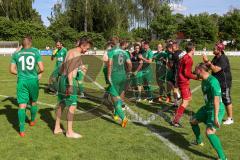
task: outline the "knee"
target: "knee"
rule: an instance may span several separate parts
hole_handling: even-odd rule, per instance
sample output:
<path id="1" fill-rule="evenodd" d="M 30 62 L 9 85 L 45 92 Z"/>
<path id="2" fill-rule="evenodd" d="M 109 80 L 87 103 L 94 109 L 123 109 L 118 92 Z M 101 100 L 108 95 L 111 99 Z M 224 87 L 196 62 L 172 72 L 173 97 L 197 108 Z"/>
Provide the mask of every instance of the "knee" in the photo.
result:
<path id="1" fill-rule="evenodd" d="M 216 132 L 216 130 L 212 128 L 209 128 L 209 126 L 206 130 L 206 134 L 207 136 L 211 134 L 215 134 Z"/>
<path id="2" fill-rule="evenodd" d="M 36 102 L 32 102 L 31 105 L 34 106 L 38 104 Z"/>
<path id="3" fill-rule="evenodd" d="M 70 108 L 69 106 L 69 111 L 71 114 L 75 114 L 74 113 L 76 109 L 76 107 L 75 106 L 71 106 Z"/>

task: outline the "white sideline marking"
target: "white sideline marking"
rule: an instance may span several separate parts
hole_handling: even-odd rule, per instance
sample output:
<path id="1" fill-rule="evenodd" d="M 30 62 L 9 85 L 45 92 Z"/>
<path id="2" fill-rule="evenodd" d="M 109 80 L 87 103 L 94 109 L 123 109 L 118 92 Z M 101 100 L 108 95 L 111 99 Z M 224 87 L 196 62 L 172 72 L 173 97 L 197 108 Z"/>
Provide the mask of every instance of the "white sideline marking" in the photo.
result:
<path id="1" fill-rule="evenodd" d="M 149 125 L 150 122 L 142 120 L 143 118 L 139 116 L 133 111 L 128 107 L 126 109 L 130 114 L 136 118 L 136 119 L 135 123 L 136 122 L 140 123 L 145 126 L 150 130 L 153 135 L 154 135 L 159 139 L 167 146 L 173 151 L 183 160 L 189 160 L 189 157 L 185 154 L 183 150 L 171 142 L 166 138 L 163 136 L 167 134 L 166 133 L 165 131 L 163 135 L 162 134 L 162 133 L 157 131 L 155 128 Z"/>
<path id="2" fill-rule="evenodd" d="M 54 108 L 56 105 L 46 103 L 38 101 L 37 100 L 37 104 L 48 106 Z M 9 98 L 15 98 L 15 97 L 3 95 L 0 95 L 0 97 Z"/>
<path id="3" fill-rule="evenodd" d="M 126 111 L 128 111 L 131 115 L 135 117 L 136 120 L 137 118 L 137 122 L 139 122 L 145 126 L 150 129 L 151 133 L 157 137 L 158 138 L 173 151 L 183 160 L 189 160 L 189 158 L 184 152 L 184 151 L 177 146 L 172 143 L 166 138 L 162 136 L 160 132 L 156 131 L 157 130 L 152 127 L 148 125 L 151 121 L 152 120 L 146 120 L 148 121 L 143 120 L 143 118 L 141 117 L 127 106 L 126 107 Z M 99 83 L 95 82 L 94 84 L 101 89 L 104 89 L 104 87 L 102 87 Z M 198 86 L 198 90 L 200 87 L 201 86 Z M 194 91 L 194 93 L 196 89 L 197 90 L 196 88 Z M 101 87 L 101 88 L 99 87 L 100 85 Z M 164 134 L 166 134 L 165 132 Z"/>

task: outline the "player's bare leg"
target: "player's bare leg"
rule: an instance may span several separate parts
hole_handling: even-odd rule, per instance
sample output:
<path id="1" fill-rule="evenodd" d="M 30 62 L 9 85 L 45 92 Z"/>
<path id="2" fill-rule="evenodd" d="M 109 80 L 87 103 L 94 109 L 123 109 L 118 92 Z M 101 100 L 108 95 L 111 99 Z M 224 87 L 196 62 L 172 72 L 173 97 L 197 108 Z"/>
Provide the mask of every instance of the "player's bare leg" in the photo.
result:
<path id="1" fill-rule="evenodd" d="M 62 107 L 59 105 L 56 111 L 56 119 L 55 123 L 54 134 L 58 134 L 63 133 L 63 130 L 61 128 L 61 123 L 60 125 L 61 121 Z"/>
<path id="2" fill-rule="evenodd" d="M 73 121 L 74 113 L 76 109 L 76 106 L 70 106 L 69 109 L 67 116 L 67 130 L 66 137 L 71 138 L 80 138 L 83 137 L 79 134 L 73 131 Z"/>

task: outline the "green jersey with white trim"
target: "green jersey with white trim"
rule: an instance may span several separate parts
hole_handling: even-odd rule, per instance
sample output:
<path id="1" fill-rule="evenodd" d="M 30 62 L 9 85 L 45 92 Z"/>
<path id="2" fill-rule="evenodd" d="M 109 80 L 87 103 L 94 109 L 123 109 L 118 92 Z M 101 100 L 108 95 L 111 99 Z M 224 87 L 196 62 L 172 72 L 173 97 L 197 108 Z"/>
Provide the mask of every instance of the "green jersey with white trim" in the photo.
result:
<path id="1" fill-rule="evenodd" d="M 148 60 L 153 58 L 153 53 L 151 49 L 150 49 L 146 51 L 144 50 L 142 54 L 143 58 L 148 59 Z M 143 65 L 142 70 L 147 70 L 151 69 L 151 64 L 144 62 L 143 61 Z"/>
<path id="2" fill-rule="evenodd" d="M 41 62 L 42 60 L 39 50 L 35 48 L 30 48 L 26 49 L 22 48 L 21 50 L 17 52 L 12 55 L 11 63 L 16 64 L 17 68 L 17 72 L 18 80 L 36 79 L 38 78 L 38 74 L 37 67 L 38 62 Z"/>
<path id="3" fill-rule="evenodd" d="M 207 109 L 214 109 L 214 97 L 217 96 L 219 97 L 220 101 L 219 107 L 221 107 L 218 109 L 224 109 L 224 106 L 222 102 L 222 96 L 221 98 L 222 92 L 221 94 L 221 89 L 220 85 L 218 81 L 214 76 L 210 75 L 209 76 L 207 79 L 202 81 L 202 90 L 204 97 L 205 102 Z"/>
<path id="4" fill-rule="evenodd" d="M 108 57 L 111 61 L 112 59 L 112 73 L 122 74 L 126 74 L 125 65 L 126 61 L 131 59 L 130 58 L 129 55 L 123 50 L 118 47 L 115 48 L 108 52 Z"/>
<path id="5" fill-rule="evenodd" d="M 55 57 L 56 57 L 56 67 L 59 67 L 64 61 L 67 53 L 67 49 L 63 47 L 62 49 L 58 50 L 57 51 L 55 55 L 52 56 Z"/>

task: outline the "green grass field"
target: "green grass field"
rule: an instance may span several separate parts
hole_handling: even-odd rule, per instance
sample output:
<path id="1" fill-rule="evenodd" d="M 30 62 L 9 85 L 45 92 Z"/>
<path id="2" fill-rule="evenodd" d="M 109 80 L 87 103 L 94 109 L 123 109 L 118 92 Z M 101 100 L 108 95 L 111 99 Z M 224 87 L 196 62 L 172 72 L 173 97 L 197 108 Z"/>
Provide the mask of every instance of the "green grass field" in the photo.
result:
<path id="1" fill-rule="evenodd" d="M 166 105 L 142 103 L 136 103 L 129 101 L 128 105 L 134 113 L 149 123 L 145 125 L 134 122 L 129 122 L 126 128 L 122 128 L 110 118 L 110 112 L 99 97 L 103 96 L 103 91 L 99 89 L 96 85 L 90 82 L 85 82 L 86 92 L 93 98 L 89 99 L 79 99 L 79 105 L 78 110 L 85 111 L 76 113 L 76 120 L 74 124 L 75 131 L 83 135 L 83 139 L 69 139 L 62 135 L 53 135 L 53 129 L 55 116 L 54 111 L 54 106 L 58 97 L 49 94 L 45 92 L 46 85 L 49 77 L 54 66 L 54 63 L 50 61 L 50 57 L 44 57 L 45 72 L 40 82 L 40 88 L 39 102 L 40 100 L 38 119 L 36 126 L 30 128 L 26 122 L 26 135 L 23 139 L 18 135 L 17 106 L 16 99 L 16 78 L 8 72 L 10 57 L 6 57 L 0 56 L 0 62 L 0 124 L 1 128 L 0 137 L 0 150 L 1 154 L 0 159 L 90 159 L 94 160 L 109 159 L 124 159 L 128 160 L 145 159 L 162 159 L 166 160 L 191 159 L 197 160 L 208 159 L 213 159 L 217 157 L 216 153 L 210 145 L 205 135 L 204 137 L 205 147 L 190 146 L 189 142 L 195 139 L 189 124 L 189 119 L 193 112 L 203 105 L 203 98 L 200 88 L 193 93 L 193 99 L 182 120 L 183 128 L 175 128 L 169 125 L 168 121 L 172 116 L 173 109 L 162 112 Z M 240 140 L 240 114 L 238 111 L 240 104 L 239 96 L 240 86 L 240 79 L 238 76 L 240 72 L 240 67 L 239 65 L 240 57 L 230 57 L 233 77 L 232 98 L 233 99 L 235 124 L 228 126 L 224 126 L 217 132 L 222 142 L 226 154 L 229 160 L 240 160 L 240 155 L 239 151 L 240 147 L 239 138 Z M 96 81 L 105 88 L 104 79 L 101 71 L 97 76 Z M 200 81 L 192 81 L 191 88 L 193 89 L 200 85 Z M 137 117 L 135 117 L 126 111 L 127 116 L 132 120 L 136 120 Z M 201 131 L 204 136 L 205 133 L 205 126 L 201 123 Z M 89 57 L 88 58 L 94 65 L 96 59 Z M 195 57 L 195 64 L 201 60 L 200 57 Z M 66 121 L 63 121 L 63 125 L 66 130 Z M 102 66 L 93 66 L 98 70 Z"/>

